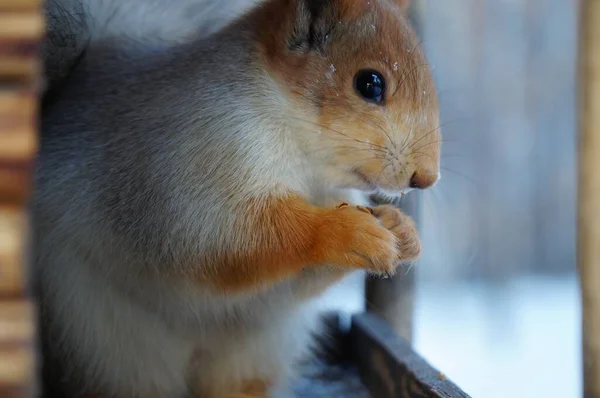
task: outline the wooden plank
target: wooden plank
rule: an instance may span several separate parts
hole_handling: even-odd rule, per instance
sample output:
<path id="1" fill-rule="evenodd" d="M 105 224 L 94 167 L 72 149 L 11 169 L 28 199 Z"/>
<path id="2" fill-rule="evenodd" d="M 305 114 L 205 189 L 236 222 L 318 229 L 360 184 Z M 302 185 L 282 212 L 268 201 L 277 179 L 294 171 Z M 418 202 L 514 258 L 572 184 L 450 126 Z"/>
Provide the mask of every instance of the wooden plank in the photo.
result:
<path id="1" fill-rule="evenodd" d="M 32 168 L 31 163 L 27 161 L 21 162 L 4 162 L 0 160 L 0 203 L 7 204 L 19 204 L 24 202 L 29 195 L 31 187 L 30 181 Z"/>
<path id="2" fill-rule="evenodd" d="M 5 300 L 0 303 L 0 350 L 7 346 L 7 341 L 19 345 L 28 345 L 35 336 L 35 330 L 31 322 L 34 316 L 34 309 L 32 304 L 25 300 Z"/>
<path id="3" fill-rule="evenodd" d="M 27 397 L 32 396 L 28 391 L 28 387 L 18 386 L 7 386 L 9 385 L 4 386 L 0 385 L 0 397 L 15 398 Z"/>
<path id="4" fill-rule="evenodd" d="M 41 9 L 42 5 L 42 0 L 0 0 L 0 11 L 36 11 Z"/>
<path id="5" fill-rule="evenodd" d="M 23 38 L 20 37 L 16 38 L 2 38 L 0 41 L 0 55 L 4 56 L 11 55 L 19 56 L 24 57 L 29 57 L 33 60 L 37 60 L 36 57 L 40 47 L 40 44 L 38 40 L 34 39 L 27 40 Z"/>
<path id="6" fill-rule="evenodd" d="M 37 391 L 34 305 L 26 291 L 26 278 L 27 264 L 24 259 L 26 254 L 27 220 L 26 204 L 31 184 L 31 170 L 37 146 L 38 97 L 34 86 L 40 79 L 38 52 L 44 29 L 44 20 L 40 0 L 0 0 L 0 397 L 23 398 L 36 396 Z"/>
<path id="7" fill-rule="evenodd" d="M 28 381 L 33 380 L 35 371 L 33 342 L 35 333 L 33 320 L 34 314 L 32 303 L 24 300 L 19 301 L 0 301 L 0 397 L 18 398 L 32 396 L 36 386 Z"/>
<path id="8" fill-rule="evenodd" d="M 40 68 L 39 61 L 37 57 L 40 48 L 39 41 L 34 38 L 29 39 L 18 37 L 0 37 L 0 75 L 4 82 L 13 78 L 17 78 L 21 81 L 23 77 L 33 78 L 37 76 Z M 27 14 L 18 14 L 22 16 Z"/>
<path id="9" fill-rule="evenodd" d="M 580 73 L 580 102 L 579 167 L 578 246 L 578 263 L 581 281 L 583 320 L 584 376 L 584 396 L 590 398 L 600 398 L 600 171 L 600 40 L 600 0 L 585 0 L 581 2 L 580 17 L 580 44 L 579 51 Z"/>
<path id="10" fill-rule="evenodd" d="M 13 56 L 3 55 L 0 48 L 0 74 L 4 79 L 11 78 L 19 78 L 23 76 L 33 76 L 39 71 L 39 64 L 37 60 L 24 56 Z"/>
<path id="11" fill-rule="evenodd" d="M 14 40 L 20 40 L 24 41 L 37 40 L 42 36 L 44 29 L 44 22 L 42 13 L 24 12 L 4 12 L 0 14 L 0 40 L 5 40 L 9 39 Z"/>
<path id="12" fill-rule="evenodd" d="M 467 394 L 461 390 L 444 375 L 432 367 L 413 351 L 409 343 L 397 335 L 393 329 L 382 319 L 370 312 L 353 316 L 350 337 L 362 380 L 370 391 L 373 397 L 382 398 L 469 398 Z"/>
<path id="13" fill-rule="evenodd" d="M 22 264 L 25 247 L 26 229 L 26 218 L 24 212 L 17 207 L 9 206 L 0 206 L 0 298 L 7 297 L 14 297 L 23 294 L 23 288 L 25 285 L 25 276 L 23 264 Z M 0 313 L 0 341 L 4 332 L 1 328 L 2 321 Z M 2 175 L 0 172 L 0 179 Z"/>
<path id="14" fill-rule="evenodd" d="M 10 116 L 2 115 L 0 118 L 0 162 L 7 161 L 15 161 L 30 160 L 34 156 L 37 149 L 37 141 L 35 131 L 36 120 L 32 117 L 14 115 Z"/>
<path id="15" fill-rule="evenodd" d="M 36 152 L 38 143 L 36 134 L 37 122 L 38 101 L 34 89 L 27 84 L 22 86 L 18 85 L 11 88 L 0 89 L 0 203 L 20 203 L 25 200 L 30 190 L 30 183 L 32 164 L 32 159 Z"/>
<path id="16" fill-rule="evenodd" d="M 38 101 L 36 93 L 33 88 L 23 87 L 17 87 L 10 89 L 0 89 L 0 118 L 11 116 L 12 117 L 17 116 L 35 118 L 37 117 Z"/>

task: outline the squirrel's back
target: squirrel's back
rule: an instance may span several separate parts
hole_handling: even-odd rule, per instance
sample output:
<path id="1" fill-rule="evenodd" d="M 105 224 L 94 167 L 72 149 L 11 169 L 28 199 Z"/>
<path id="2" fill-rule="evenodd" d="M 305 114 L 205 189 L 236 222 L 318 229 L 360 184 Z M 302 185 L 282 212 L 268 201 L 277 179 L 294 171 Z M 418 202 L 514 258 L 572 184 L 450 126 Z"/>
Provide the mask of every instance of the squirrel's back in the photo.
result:
<path id="1" fill-rule="evenodd" d="M 261 0 L 47 0 L 44 5 L 47 22 L 46 35 L 43 41 L 42 52 L 44 63 L 47 88 L 53 88 L 69 75 L 73 67 L 84 55 L 86 50 L 98 42 L 108 38 L 116 38 L 115 46 L 124 38 L 147 43 L 174 43 L 184 41 L 195 35 L 206 36 L 215 32 L 233 19 L 259 2 Z"/>

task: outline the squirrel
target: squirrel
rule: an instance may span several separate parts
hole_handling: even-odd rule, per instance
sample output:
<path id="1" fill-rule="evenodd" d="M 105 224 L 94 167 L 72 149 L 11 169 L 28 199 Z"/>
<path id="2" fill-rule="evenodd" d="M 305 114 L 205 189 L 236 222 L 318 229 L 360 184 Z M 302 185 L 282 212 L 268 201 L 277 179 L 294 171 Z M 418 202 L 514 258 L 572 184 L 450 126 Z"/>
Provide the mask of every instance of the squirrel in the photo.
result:
<path id="1" fill-rule="evenodd" d="M 38 297 L 47 396 L 125 398 L 272 396 L 293 379 L 296 362 L 307 354 L 319 314 L 315 304 L 320 294 L 349 272 L 364 270 L 375 275 L 392 274 L 400 263 L 416 259 L 422 247 L 413 221 L 392 205 L 368 207 L 367 195 L 377 191 L 394 195 L 433 186 L 439 178 L 440 139 L 438 102 L 431 71 L 405 13 L 405 0 L 265 0 L 212 34 L 176 43 L 113 45 L 111 37 L 94 43 L 65 78 L 55 96 L 44 104 L 32 210 L 35 246 L 33 271 L 35 291 Z"/>

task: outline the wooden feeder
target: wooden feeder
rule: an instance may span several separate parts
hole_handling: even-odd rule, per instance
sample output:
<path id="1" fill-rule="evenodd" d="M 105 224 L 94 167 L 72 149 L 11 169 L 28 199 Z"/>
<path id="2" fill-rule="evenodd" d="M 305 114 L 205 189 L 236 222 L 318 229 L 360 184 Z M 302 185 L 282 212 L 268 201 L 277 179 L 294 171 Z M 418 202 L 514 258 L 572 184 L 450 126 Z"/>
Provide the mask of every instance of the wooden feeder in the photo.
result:
<path id="1" fill-rule="evenodd" d="M 579 172 L 578 240 L 578 257 L 582 297 L 583 321 L 584 390 L 584 397 L 589 398 L 600 398 L 600 0 L 587 0 L 580 3 L 580 33 L 579 42 L 580 80 L 579 113 L 580 117 Z"/>
<path id="2" fill-rule="evenodd" d="M 43 16 L 39 0 L 0 0 L 0 397 L 30 397 L 36 395 L 35 326 L 34 305 L 28 297 L 26 289 L 28 242 L 28 216 L 26 207 L 30 189 L 31 172 L 37 144 L 37 117 L 38 103 L 37 86 L 41 77 L 37 54 L 44 28 Z"/>
<path id="3" fill-rule="evenodd" d="M 27 204 L 31 183 L 31 171 L 37 143 L 40 70 L 37 50 L 41 42 L 44 26 L 41 0 L 0 0 L 0 398 L 38 397 L 38 370 L 41 358 L 37 358 L 36 344 L 35 307 L 26 289 L 28 250 L 28 223 Z M 327 321 L 331 333 L 335 338 L 322 354 L 322 368 L 296 387 L 297 397 L 366 397 L 389 398 L 412 397 L 469 397 L 441 373 L 429 365 L 412 350 L 410 343 L 412 332 L 412 295 L 414 279 L 412 275 L 407 278 L 369 281 L 367 285 L 367 312 L 353 316 L 350 329 L 341 328 L 340 316 L 333 314 Z M 579 195 L 579 261 L 583 301 L 584 323 L 585 397 L 600 398 L 600 0 L 582 0 L 581 5 L 581 80 L 580 113 L 581 117 Z M 417 217 L 418 196 L 401 205 L 410 214 Z M 319 386 L 340 385 L 339 394 L 333 394 L 330 388 L 324 388 L 328 393 L 319 393 Z"/>

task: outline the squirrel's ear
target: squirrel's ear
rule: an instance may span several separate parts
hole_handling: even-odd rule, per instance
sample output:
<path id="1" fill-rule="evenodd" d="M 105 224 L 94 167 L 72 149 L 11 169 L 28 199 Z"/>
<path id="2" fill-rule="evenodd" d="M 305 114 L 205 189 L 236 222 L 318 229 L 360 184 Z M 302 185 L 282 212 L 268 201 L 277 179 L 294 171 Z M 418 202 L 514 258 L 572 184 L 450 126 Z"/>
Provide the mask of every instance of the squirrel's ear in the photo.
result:
<path id="1" fill-rule="evenodd" d="M 293 30 L 288 39 L 288 48 L 293 51 L 298 51 L 303 52 L 312 50 L 316 50 L 322 52 L 326 43 L 338 20 L 338 11 L 336 6 L 337 0 L 296 0 L 296 7 L 294 19 Z"/>

